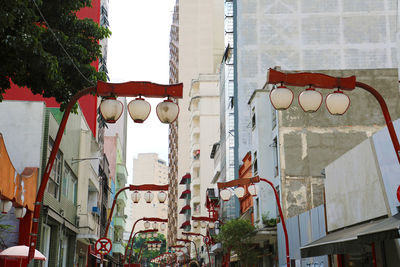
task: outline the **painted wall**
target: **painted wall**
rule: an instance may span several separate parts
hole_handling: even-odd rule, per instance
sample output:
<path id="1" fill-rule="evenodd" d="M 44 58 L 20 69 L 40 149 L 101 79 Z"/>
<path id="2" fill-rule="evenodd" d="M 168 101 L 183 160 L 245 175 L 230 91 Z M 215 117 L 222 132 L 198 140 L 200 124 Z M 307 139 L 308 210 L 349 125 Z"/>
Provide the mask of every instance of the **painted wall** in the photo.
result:
<path id="1" fill-rule="evenodd" d="M 4 140 L 10 159 L 18 173 L 21 173 L 25 167 L 41 167 L 41 161 L 42 141 L 44 122 L 44 102 L 8 101 L 4 100 L 0 105 L 0 115 L 0 132 L 2 133 Z"/>

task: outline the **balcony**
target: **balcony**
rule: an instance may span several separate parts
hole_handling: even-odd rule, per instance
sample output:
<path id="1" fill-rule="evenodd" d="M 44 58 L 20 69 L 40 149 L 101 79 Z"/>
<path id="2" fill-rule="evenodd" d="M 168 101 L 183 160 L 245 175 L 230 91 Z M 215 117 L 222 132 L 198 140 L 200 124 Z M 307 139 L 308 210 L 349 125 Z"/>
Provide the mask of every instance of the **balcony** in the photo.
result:
<path id="1" fill-rule="evenodd" d="M 124 246 L 120 243 L 118 242 L 114 242 L 112 246 L 112 253 L 115 253 L 124 254 L 125 252 Z"/>
<path id="2" fill-rule="evenodd" d="M 126 166 L 121 164 L 117 164 L 116 171 L 118 182 L 121 187 L 125 185 L 127 182 L 127 178 L 128 174 L 126 168 Z"/>
<path id="3" fill-rule="evenodd" d="M 124 216 L 116 216 L 114 219 L 114 227 L 117 228 L 122 228 L 122 230 L 125 226 L 126 221 Z"/>

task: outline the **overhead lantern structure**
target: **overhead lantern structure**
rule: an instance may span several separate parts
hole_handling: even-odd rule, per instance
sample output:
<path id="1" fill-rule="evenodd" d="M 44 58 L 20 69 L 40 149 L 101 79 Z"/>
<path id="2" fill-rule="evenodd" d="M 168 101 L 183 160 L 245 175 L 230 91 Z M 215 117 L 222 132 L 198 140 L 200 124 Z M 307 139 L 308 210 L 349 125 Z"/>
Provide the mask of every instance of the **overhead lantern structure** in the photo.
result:
<path id="1" fill-rule="evenodd" d="M 103 99 L 100 105 L 100 112 L 107 123 L 115 123 L 119 118 L 122 114 L 123 110 L 123 106 L 122 102 L 118 100 L 114 97 L 108 97 L 110 98 Z"/>

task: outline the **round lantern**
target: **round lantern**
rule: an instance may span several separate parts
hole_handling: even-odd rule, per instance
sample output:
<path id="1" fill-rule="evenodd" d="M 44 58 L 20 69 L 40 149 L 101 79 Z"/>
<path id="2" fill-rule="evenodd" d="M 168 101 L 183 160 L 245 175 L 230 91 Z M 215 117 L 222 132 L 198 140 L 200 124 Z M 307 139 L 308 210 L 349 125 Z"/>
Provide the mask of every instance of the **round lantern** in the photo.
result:
<path id="1" fill-rule="evenodd" d="M 248 186 L 248 192 L 253 196 L 257 196 L 257 194 L 256 185 L 252 184 Z"/>
<path id="2" fill-rule="evenodd" d="M 1 201 L 0 199 L 0 207 L 1 213 L 3 213 L 4 214 L 9 212 L 12 207 L 12 203 L 11 201 L 2 199 Z"/>
<path id="3" fill-rule="evenodd" d="M 200 222 L 201 228 L 205 229 L 203 228 L 206 228 L 207 224 L 207 222 L 206 221 L 202 221 Z"/>
<path id="4" fill-rule="evenodd" d="M 326 106 L 329 112 L 333 115 L 342 115 L 346 112 L 349 107 L 350 103 L 350 98 L 340 90 L 337 90 L 332 93 L 327 95 L 325 102 L 326 102 Z"/>
<path id="5" fill-rule="evenodd" d="M 231 197 L 232 194 L 230 190 L 228 189 L 224 189 L 220 191 L 220 196 L 223 201 L 228 201 Z"/>
<path id="6" fill-rule="evenodd" d="M 157 222 L 153 222 L 153 226 L 152 224 L 154 230 L 155 228 L 157 230 L 158 229 L 158 225 Z"/>
<path id="7" fill-rule="evenodd" d="M 137 191 L 133 191 L 135 192 L 132 192 L 131 196 L 133 203 L 138 203 L 141 197 L 140 193 Z"/>
<path id="8" fill-rule="evenodd" d="M 209 221 L 208 226 L 210 229 L 214 229 L 215 227 L 215 223 L 214 222 L 210 222 Z"/>
<path id="9" fill-rule="evenodd" d="M 160 191 L 157 196 L 160 203 L 164 203 L 166 199 L 167 195 L 164 191 Z"/>
<path id="10" fill-rule="evenodd" d="M 293 92 L 291 90 L 284 86 L 278 86 L 278 87 L 271 90 L 270 95 L 270 99 L 271 103 L 275 109 L 280 110 L 284 110 L 290 107 L 291 104 L 293 100 L 294 96 Z"/>
<path id="11" fill-rule="evenodd" d="M 138 123 L 142 123 L 147 119 L 149 115 L 151 110 L 151 106 L 149 102 L 148 102 L 144 99 L 140 97 L 138 97 L 130 102 L 128 105 L 128 110 L 131 117 L 134 122 Z"/>
<path id="12" fill-rule="evenodd" d="M 303 111 L 308 112 L 310 113 L 315 112 L 319 109 L 322 103 L 323 98 L 322 94 L 318 91 L 314 90 L 316 89 L 311 87 L 309 88 L 299 94 L 298 99 L 299 104 L 303 110 Z"/>
<path id="13" fill-rule="evenodd" d="M 149 229 L 150 225 L 150 222 L 149 221 L 145 221 L 144 223 L 144 227 L 146 230 Z"/>
<path id="14" fill-rule="evenodd" d="M 235 194 L 238 198 L 242 198 L 244 196 L 245 190 L 243 187 L 238 187 L 234 189 Z"/>
<path id="15" fill-rule="evenodd" d="M 122 114 L 123 108 L 123 103 L 114 98 L 103 99 L 102 101 L 99 108 L 100 108 L 100 113 L 107 123 L 115 123 L 119 118 Z"/>
<path id="16" fill-rule="evenodd" d="M 144 200 L 145 198 L 146 203 L 151 203 L 154 197 L 154 195 L 151 191 L 147 191 L 144 195 Z"/>
<path id="17" fill-rule="evenodd" d="M 193 225 L 194 228 L 197 228 L 199 226 L 199 222 L 197 221 L 193 221 L 192 225 Z"/>
<path id="18" fill-rule="evenodd" d="M 164 231 L 166 228 L 166 224 L 165 223 L 161 223 L 160 228 L 161 231 Z"/>
<path id="19" fill-rule="evenodd" d="M 21 207 L 16 207 L 15 210 L 15 217 L 18 219 L 22 219 L 25 215 L 27 210 L 25 209 L 27 208 Z"/>
<path id="20" fill-rule="evenodd" d="M 167 99 L 157 105 L 156 110 L 157 115 L 160 121 L 167 124 L 174 122 L 177 118 L 179 113 L 179 106 L 171 100 Z"/>

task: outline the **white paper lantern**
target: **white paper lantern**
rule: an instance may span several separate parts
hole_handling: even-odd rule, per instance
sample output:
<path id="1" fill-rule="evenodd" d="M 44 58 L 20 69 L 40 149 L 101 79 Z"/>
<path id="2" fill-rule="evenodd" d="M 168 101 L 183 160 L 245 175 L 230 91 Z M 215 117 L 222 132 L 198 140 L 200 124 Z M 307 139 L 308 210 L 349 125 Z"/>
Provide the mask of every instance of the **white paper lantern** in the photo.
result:
<path id="1" fill-rule="evenodd" d="M 256 185 L 252 184 L 248 186 L 248 192 L 253 196 L 257 196 L 257 192 Z"/>
<path id="2" fill-rule="evenodd" d="M 209 221 L 208 226 L 210 229 L 214 229 L 215 227 L 215 223 L 214 222 L 210 222 Z"/>
<path id="3" fill-rule="evenodd" d="M 160 203 L 164 203 L 166 199 L 167 195 L 164 191 L 160 191 L 157 196 L 158 196 L 158 199 Z"/>
<path id="4" fill-rule="evenodd" d="M 318 110 L 322 103 L 323 98 L 322 94 L 318 91 L 317 91 L 313 88 L 312 87 L 308 88 L 299 94 L 298 100 L 299 104 L 303 110 L 303 111 L 308 112 L 310 113 L 315 112 Z"/>
<path id="5" fill-rule="evenodd" d="M 15 217 L 18 219 L 22 219 L 25 215 L 27 210 L 25 209 L 27 208 L 21 207 L 16 207 L 15 210 Z"/>
<path id="6" fill-rule="evenodd" d="M 160 228 L 161 231 L 164 231 L 166 228 L 166 224 L 165 223 L 161 223 Z"/>
<path id="7" fill-rule="evenodd" d="M 156 110 L 157 115 L 160 121 L 167 124 L 174 122 L 177 118 L 179 113 L 179 106 L 171 100 L 167 99 L 157 105 Z"/>
<path id="8" fill-rule="evenodd" d="M 202 229 L 206 228 L 207 224 L 207 222 L 205 221 L 201 221 L 200 225 L 201 223 L 201 228 L 204 228 Z"/>
<path id="9" fill-rule="evenodd" d="M 122 114 L 123 108 L 123 103 L 118 100 L 114 98 L 110 98 L 108 99 L 104 99 L 101 103 L 99 109 L 100 107 L 100 113 L 107 123 L 115 123 L 119 118 Z"/>
<path id="10" fill-rule="evenodd" d="M 157 222 L 153 222 L 153 226 L 152 224 L 154 230 L 155 228 L 157 230 L 158 229 L 158 225 Z"/>
<path id="11" fill-rule="evenodd" d="M 149 221 L 145 221 L 144 223 L 144 227 L 146 230 L 149 229 L 150 225 L 150 222 Z"/>
<path id="12" fill-rule="evenodd" d="M 293 100 L 294 96 L 293 92 L 291 90 L 284 86 L 278 86 L 278 87 L 271 90 L 270 95 L 270 99 L 271 103 L 275 109 L 280 110 L 284 110 L 290 107 L 291 104 Z"/>
<path id="13" fill-rule="evenodd" d="M 12 207 L 12 203 L 11 201 L 2 199 L 0 203 L 0 207 L 1 213 L 3 213 L 4 214 L 9 212 Z"/>
<path id="14" fill-rule="evenodd" d="M 228 189 L 224 189 L 220 191 L 220 196 L 223 201 L 228 201 L 231 197 L 232 194 L 230 190 Z"/>
<path id="15" fill-rule="evenodd" d="M 131 196 L 133 203 L 138 203 L 141 197 L 141 194 L 137 191 L 133 191 L 135 192 L 132 192 Z"/>
<path id="16" fill-rule="evenodd" d="M 328 95 L 327 96 L 325 102 L 326 100 L 326 106 L 329 112 L 333 115 L 342 115 L 346 112 L 350 105 L 350 98 L 340 90 L 337 90 L 332 93 Z"/>
<path id="17" fill-rule="evenodd" d="M 238 198 L 242 198 L 243 197 L 245 193 L 245 189 L 242 187 L 238 187 L 234 189 L 235 194 Z"/>
<path id="18" fill-rule="evenodd" d="M 147 191 L 144 195 L 144 200 L 145 198 L 146 203 L 151 203 L 154 197 L 154 195 L 151 191 Z"/>
<path id="19" fill-rule="evenodd" d="M 199 226 L 199 222 L 197 221 L 193 221 L 192 224 L 194 228 L 197 228 Z"/>
<path id="20" fill-rule="evenodd" d="M 144 99 L 140 97 L 131 101 L 128 105 L 128 111 L 133 121 L 137 123 L 142 123 L 147 119 L 149 115 L 151 110 L 151 106 L 149 102 L 148 102 Z"/>

